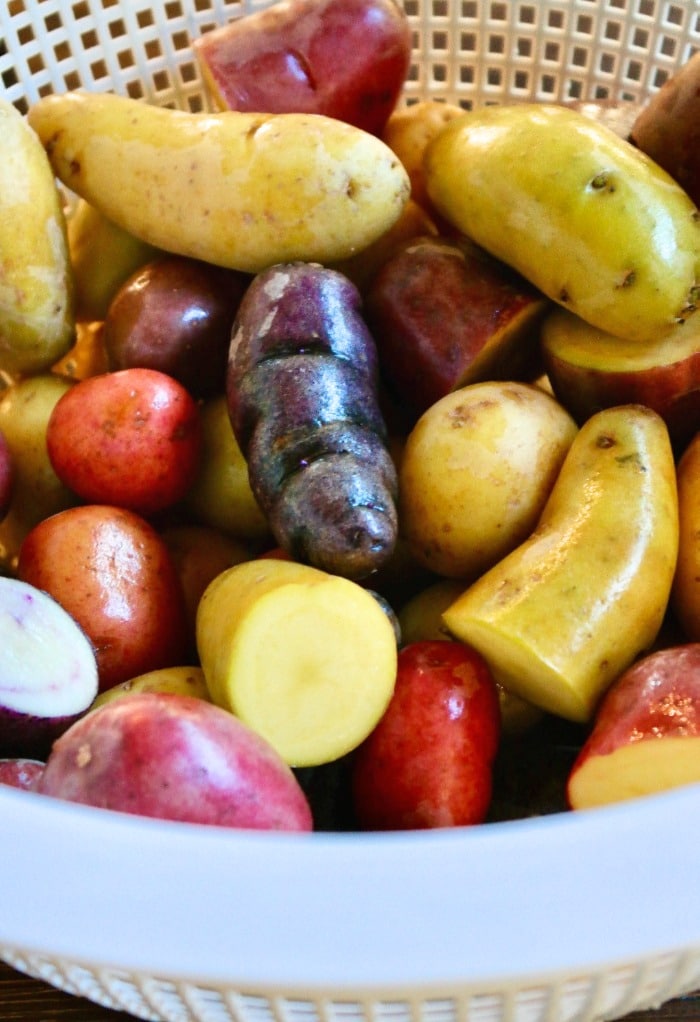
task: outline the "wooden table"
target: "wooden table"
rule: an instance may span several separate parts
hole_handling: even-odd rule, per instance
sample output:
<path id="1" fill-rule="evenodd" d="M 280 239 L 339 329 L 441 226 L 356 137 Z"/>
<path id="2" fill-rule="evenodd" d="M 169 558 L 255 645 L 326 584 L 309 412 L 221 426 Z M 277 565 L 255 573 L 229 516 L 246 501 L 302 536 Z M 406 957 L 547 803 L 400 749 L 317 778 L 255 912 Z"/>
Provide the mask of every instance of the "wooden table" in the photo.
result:
<path id="1" fill-rule="evenodd" d="M 88 1000 L 77 998 L 57 990 L 49 985 L 29 978 L 0 962 L 0 1022 L 133 1022 L 134 1016 L 120 1011 L 113 1011 L 94 1004 Z M 697 995 L 671 1000 L 656 1011 L 634 1012 L 625 1017 L 627 1022 L 700 1022 L 700 991 Z"/>

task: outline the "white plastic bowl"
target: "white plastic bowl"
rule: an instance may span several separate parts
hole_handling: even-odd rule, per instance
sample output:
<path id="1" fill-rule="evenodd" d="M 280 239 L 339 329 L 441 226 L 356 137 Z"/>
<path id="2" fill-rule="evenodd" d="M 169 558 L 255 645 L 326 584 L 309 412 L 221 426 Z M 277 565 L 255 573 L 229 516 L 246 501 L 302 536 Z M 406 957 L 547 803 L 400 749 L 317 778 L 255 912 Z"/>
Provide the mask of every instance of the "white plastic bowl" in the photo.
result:
<path id="1" fill-rule="evenodd" d="M 0 957 L 29 975 L 141 1018 L 205 1022 L 405 1022 L 594 1022 L 653 1006 L 700 986 L 700 788 L 694 787 L 609 808 L 450 831 L 388 835 L 284 835 L 232 832 L 128 817 L 0 788 Z M 407 98 L 441 98 L 467 105 L 506 100 L 645 99 L 700 46 L 700 0 L 404 0 L 414 32 L 414 63 L 406 91 Z M 267 4 L 254 0 L 1 0 L 0 5 L 0 77 L 2 94 L 23 107 L 47 91 L 79 87 L 109 89 L 194 109 L 202 106 L 202 89 L 186 39 L 243 11 Z"/>
<path id="2" fill-rule="evenodd" d="M 609 808 L 445 831 L 384 835 L 271 835 L 152 821 L 69 804 L 11 789 L 1 790 L 2 866 L 0 873 L 0 955 L 12 965 L 67 990 L 145 1018 L 175 1020 L 344 1019 L 508 1020 L 582 1020 L 618 1017 L 700 987 L 700 885 L 697 881 L 700 787 L 691 787 Z"/>

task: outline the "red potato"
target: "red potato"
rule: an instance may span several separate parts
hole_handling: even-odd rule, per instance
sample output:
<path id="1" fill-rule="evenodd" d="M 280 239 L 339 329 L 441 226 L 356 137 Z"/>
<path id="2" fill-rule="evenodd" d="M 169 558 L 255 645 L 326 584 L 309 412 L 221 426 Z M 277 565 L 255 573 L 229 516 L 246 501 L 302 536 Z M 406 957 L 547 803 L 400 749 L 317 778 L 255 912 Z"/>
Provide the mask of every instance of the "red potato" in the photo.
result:
<path id="1" fill-rule="evenodd" d="M 167 508 L 182 499 L 192 483 L 199 466 L 202 439 L 198 405 L 188 391 L 176 380 L 167 374 L 147 368 L 132 368 L 91 377 L 75 383 L 56 404 L 47 423 L 46 440 L 48 455 L 56 475 L 85 502 L 117 505 L 147 516 Z"/>
<path id="2" fill-rule="evenodd" d="M 700 427 L 700 325 L 692 318 L 678 327 L 674 334 L 654 344 L 641 345 L 615 337 L 592 326 L 564 308 L 556 308 L 547 315 L 542 325 L 541 344 L 544 366 L 553 391 L 558 399 L 580 423 L 602 408 L 631 403 L 645 404 L 664 418 L 676 451 L 681 451 Z"/>
<path id="3" fill-rule="evenodd" d="M 25 758 L 8 758 L 0 760 L 0 783 L 8 786 L 30 791 L 35 789 L 45 764 L 40 760 Z"/>
<path id="4" fill-rule="evenodd" d="M 0 577 L 0 647 L 3 652 L 0 668 L 0 757 L 43 758 L 48 754 L 52 741 L 89 708 L 97 693 L 98 677 L 95 653 L 87 636 L 66 610 L 46 592 L 16 578 Z"/>
<path id="5" fill-rule="evenodd" d="M 447 394 L 470 383 L 491 379 L 532 380 L 540 374 L 539 324 L 550 303 L 541 294 L 505 266 L 465 240 L 459 243 L 436 236 L 411 239 L 388 258 L 373 278 L 365 297 L 365 314 L 378 348 L 383 379 L 396 400 L 410 413 L 410 426 L 433 403 Z"/>
<path id="6" fill-rule="evenodd" d="M 322 114 L 379 135 L 397 103 L 410 66 L 412 34 L 403 7 L 394 0 L 284 0 L 270 8 L 243 16 L 194 40 L 193 47 L 215 108 L 274 113 L 291 112 Z"/>
<path id="7" fill-rule="evenodd" d="M 482 656 L 461 643 L 439 640 L 410 643 L 399 652 L 396 685 L 392 700 L 375 729 L 356 751 L 352 767 L 352 795 L 355 813 L 362 830 L 422 829 L 470 825 L 484 822 L 492 796 L 492 768 L 500 737 L 500 714 L 498 689 Z"/>
<path id="8" fill-rule="evenodd" d="M 144 366 L 166 373 L 179 381 L 196 398 L 207 398 L 224 391 L 227 355 L 233 319 L 249 279 L 247 275 L 182 256 L 164 255 L 140 268 L 123 283 L 111 301 L 104 319 L 104 343 L 111 371 Z"/>
<path id="9" fill-rule="evenodd" d="M 41 793 L 70 801 L 143 816 L 234 828 L 309 831 L 314 826 L 309 805 L 291 770 L 266 741 L 226 711 L 203 700 L 187 696 L 150 692 L 127 695 L 101 706 L 76 723 L 54 745 L 36 789 Z"/>
<path id="10" fill-rule="evenodd" d="M 81 505 L 49 517 L 30 530 L 20 548 L 17 570 L 18 577 L 52 595 L 78 622 L 94 646 L 99 670 L 99 688 L 103 690 L 150 670 L 185 663 L 189 636 L 186 607 L 179 577 L 168 549 L 160 534 L 143 518 L 128 510 L 106 505 Z"/>
<path id="11" fill-rule="evenodd" d="M 690 643 L 658 650 L 643 657 L 624 672 L 606 693 L 597 711 L 592 730 L 583 745 L 570 771 L 567 787 L 567 798 L 572 809 L 583 809 L 636 798 L 692 783 L 700 783 L 700 643 Z"/>

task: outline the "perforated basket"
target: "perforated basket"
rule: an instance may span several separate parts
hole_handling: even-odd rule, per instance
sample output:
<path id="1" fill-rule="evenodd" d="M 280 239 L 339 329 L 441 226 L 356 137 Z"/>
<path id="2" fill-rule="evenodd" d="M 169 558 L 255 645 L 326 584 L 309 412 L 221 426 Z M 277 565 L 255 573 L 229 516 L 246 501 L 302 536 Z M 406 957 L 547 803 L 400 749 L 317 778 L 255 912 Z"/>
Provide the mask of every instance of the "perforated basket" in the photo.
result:
<path id="1" fill-rule="evenodd" d="M 448 0 L 404 0 L 413 30 L 414 59 L 405 92 L 407 98 L 443 98 L 466 105 L 505 100 L 620 99 L 639 100 L 657 90 L 664 80 L 700 46 L 700 10 L 695 0 Z M 78 88 L 107 89 L 156 102 L 197 110 L 206 104 L 189 40 L 215 25 L 267 4 L 252 0 L 30 0 L 4 0 L 0 7 L 0 35 L 7 51 L 0 56 L 0 74 L 5 95 L 22 107 L 48 92 Z"/>
<path id="2" fill-rule="evenodd" d="M 0 788 L 0 957 L 24 972 L 142 1019 L 219 1022 L 596 1022 L 648 1007 L 700 987 L 700 886 L 697 882 L 700 791 L 689 789 L 619 807 L 436 834 L 264 836 L 125 817 Z M 404 99 L 440 98 L 468 106 L 512 100 L 644 100 L 700 47 L 700 1 L 690 0 L 405 0 L 415 51 Z M 111 90 L 163 105 L 201 111 L 207 103 L 189 42 L 211 27 L 265 4 L 249 0 L 0 0 L 0 75 L 3 95 L 24 111 L 41 95 L 73 89 Z"/>

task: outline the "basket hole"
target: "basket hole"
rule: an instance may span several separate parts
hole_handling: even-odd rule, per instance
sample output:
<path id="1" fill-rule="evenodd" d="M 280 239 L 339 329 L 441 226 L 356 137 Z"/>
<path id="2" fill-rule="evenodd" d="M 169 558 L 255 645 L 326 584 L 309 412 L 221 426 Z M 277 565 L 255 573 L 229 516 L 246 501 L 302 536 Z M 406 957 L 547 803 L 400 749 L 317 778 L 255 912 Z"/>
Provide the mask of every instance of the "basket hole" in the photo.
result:
<path id="1" fill-rule="evenodd" d="M 588 66 L 588 51 L 580 46 L 573 49 L 572 60 L 573 65 L 577 67 L 584 68 Z"/>
<path id="2" fill-rule="evenodd" d="M 632 45 L 640 49 L 647 50 L 649 43 L 649 33 L 646 29 L 636 28 L 633 34 Z"/>
<path id="3" fill-rule="evenodd" d="M 520 8 L 519 15 L 519 23 L 530 25 L 535 23 L 536 15 L 535 7 L 530 6 L 524 6 Z"/>
<path id="4" fill-rule="evenodd" d="M 606 22 L 604 33 L 606 39 L 617 41 L 620 39 L 621 33 L 621 25 L 617 22 Z"/>
<path id="5" fill-rule="evenodd" d="M 499 35 L 500 36 L 490 36 L 488 43 L 488 53 L 502 54 L 504 51 L 504 41 L 503 37 Z"/>
<path id="6" fill-rule="evenodd" d="M 592 34 L 593 26 L 592 18 L 588 15 L 581 15 L 577 18 L 576 27 L 576 32 L 582 35 L 589 36 Z"/>
<path id="7" fill-rule="evenodd" d="M 492 3 L 490 10 L 490 20 L 504 22 L 507 20 L 507 6 L 503 3 Z"/>
<path id="8" fill-rule="evenodd" d="M 472 33 L 462 33 L 460 37 L 460 50 L 463 52 L 474 53 L 476 50 L 476 36 Z"/>
<path id="9" fill-rule="evenodd" d="M 519 38 L 516 44 L 516 51 L 518 56 L 528 58 L 532 55 L 532 40 L 529 39 Z"/>

